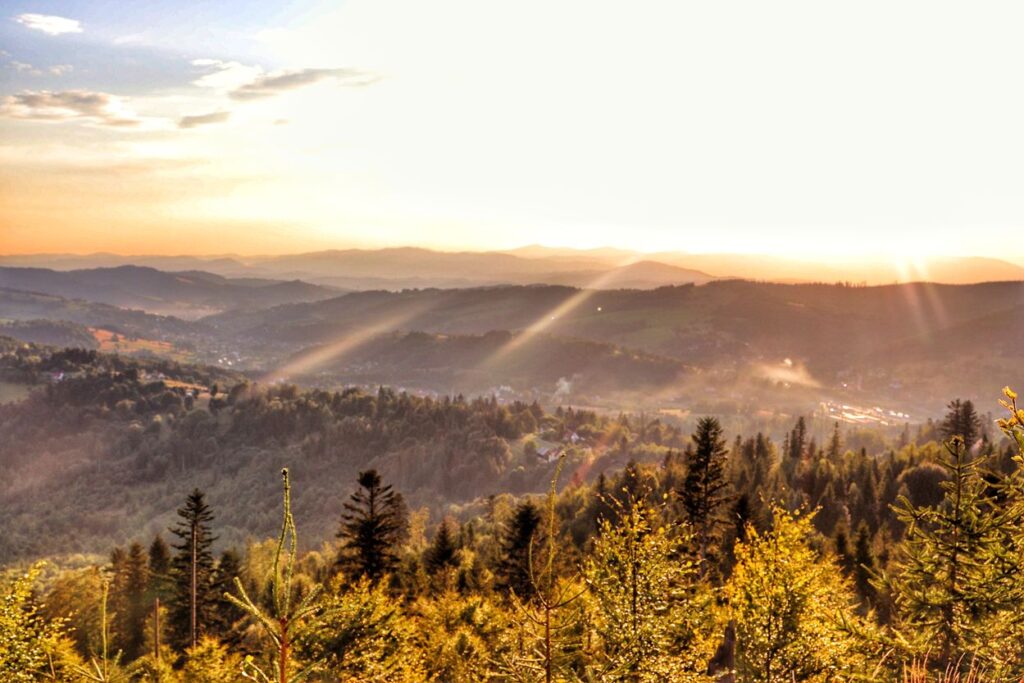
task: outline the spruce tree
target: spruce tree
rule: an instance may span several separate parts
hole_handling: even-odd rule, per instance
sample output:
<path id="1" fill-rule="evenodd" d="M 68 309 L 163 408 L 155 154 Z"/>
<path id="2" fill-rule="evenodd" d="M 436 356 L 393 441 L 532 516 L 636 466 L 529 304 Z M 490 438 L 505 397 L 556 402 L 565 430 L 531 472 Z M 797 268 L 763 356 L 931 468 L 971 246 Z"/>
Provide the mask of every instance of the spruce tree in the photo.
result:
<path id="1" fill-rule="evenodd" d="M 114 614 L 113 625 L 118 645 L 127 661 L 131 661 L 143 654 L 145 639 L 145 626 L 148 613 L 148 600 L 147 591 L 149 580 L 148 558 L 142 545 L 136 542 L 131 544 L 127 552 L 117 549 L 112 553 L 112 568 L 113 574 L 110 599 Z"/>
<path id="2" fill-rule="evenodd" d="M 336 565 L 354 578 L 366 577 L 375 582 L 395 569 L 397 563 L 396 551 L 406 527 L 406 514 L 403 499 L 388 485 L 383 485 L 379 474 L 373 469 L 358 474 L 358 488 L 344 505 L 345 510 L 338 535 L 343 541 Z"/>
<path id="3" fill-rule="evenodd" d="M 532 596 L 533 587 L 531 579 L 531 545 L 537 545 L 541 520 L 541 512 L 533 502 L 527 500 L 518 504 L 511 519 L 503 528 L 499 543 L 499 558 L 495 573 L 498 585 L 506 591 L 511 591 L 521 598 L 527 598 Z"/>
<path id="4" fill-rule="evenodd" d="M 449 520 L 445 518 L 440 525 L 431 544 L 424 553 L 424 565 L 429 574 L 434 575 L 448 568 L 454 568 L 459 564 L 457 555 L 458 545 Z"/>
<path id="5" fill-rule="evenodd" d="M 171 567 L 171 549 L 160 534 L 157 534 L 148 549 L 148 557 L 149 595 L 150 599 L 159 598 L 165 601 L 170 596 L 169 585 L 169 578 Z"/>
<path id="6" fill-rule="evenodd" d="M 858 527 L 855 540 L 853 560 L 853 573 L 854 585 L 858 593 L 868 606 L 874 606 L 877 601 L 877 592 L 872 582 L 876 572 L 876 565 L 872 545 L 871 532 L 867 524 L 862 521 Z"/>
<path id="7" fill-rule="evenodd" d="M 728 451 L 722 428 L 717 418 L 705 417 L 698 421 L 696 431 L 692 436 L 693 448 L 688 450 L 688 464 L 686 477 L 678 494 L 685 518 L 693 532 L 695 553 L 700 574 L 706 576 L 713 554 L 714 546 L 719 539 L 720 528 L 724 522 L 722 510 L 729 497 L 726 492 L 728 485 L 725 475 L 725 461 Z"/>
<path id="8" fill-rule="evenodd" d="M 187 498 L 184 506 L 177 510 L 180 521 L 169 531 L 179 540 L 171 546 L 177 551 L 172 560 L 170 573 L 173 590 L 169 607 L 169 625 L 173 639 L 180 648 L 194 647 L 203 633 L 214 620 L 216 607 L 219 601 L 214 580 L 215 563 L 211 551 L 212 545 L 216 538 L 212 533 L 211 525 L 213 514 L 206 502 L 204 492 L 195 488 Z"/>
<path id="9" fill-rule="evenodd" d="M 962 438 L 969 452 L 979 436 L 981 423 L 973 404 L 970 400 L 963 401 L 958 398 L 948 403 L 948 412 L 941 426 L 943 434 L 948 440 L 958 436 Z"/>
<path id="10" fill-rule="evenodd" d="M 970 459 L 963 438 L 958 435 L 945 443 L 946 454 L 938 461 L 949 477 L 940 484 L 944 494 L 943 500 L 935 506 L 915 506 L 902 495 L 893 510 L 907 529 L 891 574 L 885 584 L 892 594 L 904 633 L 910 641 L 919 643 L 922 650 L 935 649 L 942 666 L 981 657 L 979 664 L 990 665 L 1002 656 L 990 647 L 999 641 L 998 634 L 1021 622 L 1019 606 L 1024 599 L 1019 573 L 1023 556 L 1020 547 L 1022 512 L 1020 505 L 1000 505 L 985 477 L 982 458 Z"/>

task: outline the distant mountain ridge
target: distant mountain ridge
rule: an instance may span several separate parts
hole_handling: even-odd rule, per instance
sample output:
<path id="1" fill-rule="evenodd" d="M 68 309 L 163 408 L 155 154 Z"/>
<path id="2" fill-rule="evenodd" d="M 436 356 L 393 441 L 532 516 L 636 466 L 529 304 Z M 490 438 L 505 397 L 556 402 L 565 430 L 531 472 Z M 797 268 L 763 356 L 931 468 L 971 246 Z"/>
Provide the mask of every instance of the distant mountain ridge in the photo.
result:
<path id="1" fill-rule="evenodd" d="M 981 257 L 936 257 L 904 262 L 883 259 L 874 262 L 854 261 L 826 261 L 777 256 L 742 254 L 693 254 L 677 252 L 643 253 L 611 248 L 589 249 L 560 249 L 534 245 L 506 251 L 474 252 L 451 252 L 412 247 L 373 249 L 339 249 L 273 256 L 121 256 L 112 254 L 74 255 L 47 254 L 0 257 L 0 266 L 43 267 L 61 271 L 134 265 L 166 271 L 202 271 L 233 279 L 303 280 L 309 283 L 352 289 L 455 288 L 504 284 L 559 284 L 579 287 L 652 289 L 660 286 L 707 282 L 714 279 L 747 279 L 763 281 L 886 284 L 920 281 L 957 284 L 1024 279 L 1024 266 L 1007 260 Z"/>
<path id="2" fill-rule="evenodd" d="M 229 279 L 216 274 L 196 270 L 169 272 L 146 266 L 123 265 L 108 268 L 62 271 L 33 267 L 0 267 L 0 287 L 80 299 L 163 314 L 173 314 L 186 317 L 197 317 L 228 309 L 261 307 L 329 298 L 344 293 L 336 288 L 299 281 L 282 281 L 254 279 Z"/>

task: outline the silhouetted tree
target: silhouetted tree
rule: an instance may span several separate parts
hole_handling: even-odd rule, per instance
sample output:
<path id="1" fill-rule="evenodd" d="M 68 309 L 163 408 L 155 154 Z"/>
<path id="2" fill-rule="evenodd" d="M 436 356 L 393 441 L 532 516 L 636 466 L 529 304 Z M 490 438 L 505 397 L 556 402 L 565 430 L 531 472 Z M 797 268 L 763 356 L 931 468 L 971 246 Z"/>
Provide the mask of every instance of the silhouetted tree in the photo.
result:
<path id="1" fill-rule="evenodd" d="M 717 418 L 705 417 L 698 421 L 696 431 L 692 436 L 693 448 L 687 450 L 687 473 L 681 489 L 678 493 L 685 517 L 693 532 L 693 540 L 698 568 L 703 577 L 706 573 L 714 545 L 719 539 L 719 528 L 723 525 L 722 508 L 729 498 L 726 492 L 728 485 L 725 475 L 725 461 L 728 451 L 722 428 Z"/>
<path id="2" fill-rule="evenodd" d="M 194 646 L 214 619 L 214 612 L 219 601 L 214 582 L 214 560 L 210 550 L 216 538 L 212 533 L 210 524 L 214 518 L 202 491 L 195 489 L 187 498 L 184 506 L 177 511 L 180 521 L 169 530 L 179 541 L 171 545 L 176 551 L 171 564 L 171 577 L 173 584 L 173 593 L 169 607 L 169 623 L 174 641 L 182 648 Z"/>
<path id="3" fill-rule="evenodd" d="M 393 570 L 397 563 L 396 549 L 406 528 L 406 513 L 403 499 L 388 485 L 383 485 L 379 474 L 373 469 L 360 473 L 357 480 L 359 488 L 350 496 L 350 501 L 344 504 L 345 511 L 337 536 L 344 541 L 336 565 L 354 578 L 366 576 L 374 582 Z"/>
<path id="4" fill-rule="evenodd" d="M 500 552 L 496 575 L 499 586 L 514 593 L 521 598 L 529 597 L 533 589 L 531 578 L 531 544 L 536 545 L 541 516 L 540 509 L 531 501 L 524 501 L 517 506 L 511 519 L 504 527 L 500 541 Z"/>

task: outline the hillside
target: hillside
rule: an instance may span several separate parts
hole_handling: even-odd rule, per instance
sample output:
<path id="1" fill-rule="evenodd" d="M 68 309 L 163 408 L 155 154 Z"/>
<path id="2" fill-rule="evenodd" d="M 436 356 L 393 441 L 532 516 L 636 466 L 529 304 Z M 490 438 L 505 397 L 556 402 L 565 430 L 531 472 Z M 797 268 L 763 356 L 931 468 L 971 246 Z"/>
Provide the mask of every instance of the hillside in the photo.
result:
<path id="1" fill-rule="evenodd" d="M 542 335 L 526 340 L 519 335 L 501 330 L 481 335 L 451 335 L 420 332 L 398 332 L 380 335 L 305 372 L 297 372 L 290 380 L 333 384 L 350 383 L 368 385 L 383 384 L 450 394 L 483 395 L 502 392 L 504 387 L 546 402 L 593 400 L 599 394 L 613 394 L 624 397 L 632 393 L 659 391 L 680 381 L 691 370 L 679 361 L 598 342 Z M 282 367 L 303 366 L 303 359 L 320 354 L 322 347 L 312 347 L 285 362 Z"/>
<path id="2" fill-rule="evenodd" d="M 1005 342 L 1006 331 L 1021 323 L 1024 283 L 1012 282 L 961 286 L 922 284 L 859 287 L 719 281 L 700 286 L 671 287 L 654 290 L 583 291 L 570 288 L 541 286 L 355 293 L 317 303 L 284 306 L 256 312 L 233 312 L 206 318 L 203 322 L 239 344 L 339 344 L 347 354 L 375 335 L 390 331 L 413 330 L 445 335 L 481 335 L 493 330 L 524 330 L 603 343 L 665 357 L 706 370 L 774 365 L 786 361 L 807 369 L 809 382 L 836 388 L 857 386 L 866 390 L 865 401 L 887 395 L 904 401 L 914 396 L 957 393 L 980 398 L 1019 376 L 1021 350 Z M 986 348 L 990 359 L 962 382 L 942 371 L 953 360 L 970 363 L 974 355 L 963 353 L 965 348 Z"/>
<path id="3" fill-rule="evenodd" d="M 49 294 L 182 317 L 197 317 L 228 309 L 262 307 L 329 298 L 341 293 L 336 289 L 297 281 L 282 281 L 255 279 L 230 279 L 204 271 L 166 272 L 155 268 L 125 265 L 111 268 L 63 271 L 40 268 L 22 268 L 0 267 L 0 287 Z"/>
<path id="4" fill-rule="evenodd" d="M 113 542 L 161 531 L 170 521 L 184 491 L 200 485 L 218 510 L 226 544 L 273 533 L 277 519 L 264 501 L 275 496 L 275 475 L 283 464 L 291 466 L 299 493 L 294 505 L 297 521 L 312 539 L 330 538 L 341 512 L 341 502 L 357 470 L 375 466 L 402 491 L 410 504 L 435 506 L 472 500 L 490 493 L 543 491 L 554 466 L 524 449 L 523 438 L 535 434 L 560 442 L 574 432 L 581 439 L 568 445 L 574 465 L 621 466 L 630 452 L 649 456 L 683 444 L 681 434 L 656 422 L 646 425 L 643 436 L 631 436 L 616 421 L 583 412 L 549 414 L 537 405 L 498 403 L 492 400 L 432 400 L 390 391 L 302 392 L 291 386 L 254 387 L 231 373 L 197 366 L 137 361 L 83 351 L 59 352 L 10 344 L 0 346 L 0 381 L 37 384 L 31 396 L 19 402 L 0 406 L 0 431 L 9 436 L 0 445 L 0 465 L 9 475 L 0 482 L 0 524 L 10 531 L 0 538 L 0 554 L 8 559 L 56 552 L 101 552 Z M 207 389 L 216 384 L 219 390 L 214 397 Z"/>

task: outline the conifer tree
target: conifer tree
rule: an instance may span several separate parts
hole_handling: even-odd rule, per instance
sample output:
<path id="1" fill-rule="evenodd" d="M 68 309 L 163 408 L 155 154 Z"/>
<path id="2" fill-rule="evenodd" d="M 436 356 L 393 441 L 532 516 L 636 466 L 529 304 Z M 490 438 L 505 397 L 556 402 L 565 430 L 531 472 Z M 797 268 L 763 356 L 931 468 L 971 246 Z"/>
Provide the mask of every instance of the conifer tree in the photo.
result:
<path id="1" fill-rule="evenodd" d="M 796 516 L 776 505 L 772 510 L 773 528 L 764 535 L 751 527 L 748 541 L 736 547 L 737 563 L 725 589 L 736 634 L 736 667 L 739 680 L 752 683 L 788 683 L 792 681 L 850 680 L 853 674 L 862 673 L 865 662 L 858 656 L 857 645 L 849 627 L 859 623 L 853 608 L 854 603 L 848 582 L 830 559 L 818 557 L 809 544 L 813 531 L 810 516 Z"/>
<path id="2" fill-rule="evenodd" d="M 874 606 L 877 600 L 877 592 L 872 582 L 876 572 L 876 565 L 871 540 L 871 533 L 867 523 L 862 521 L 858 527 L 855 540 L 853 560 L 853 578 L 856 591 L 869 607 Z"/>
<path id="3" fill-rule="evenodd" d="M 605 519 L 585 567 L 585 579 L 597 611 L 595 627 L 599 640 L 600 653 L 594 665 L 597 680 L 630 682 L 691 681 L 703 680 L 714 648 L 711 623 L 713 612 L 709 593 L 699 585 L 696 565 L 683 552 L 689 540 L 681 526 L 663 523 L 658 512 L 642 501 L 636 501 L 629 509 L 621 512 L 617 524 Z"/>
<path id="4" fill-rule="evenodd" d="M 114 630 L 117 636 L 117 641 L 127 661 L 131 661 L 141 656 L 145 641 L 145 625 L 149 606 L 147 592 L 149 581 L 148 559 L 145 551 L 141 544 L 133 542 L 127 552 L 114 552 L 112 559 L 113 578 L 111 586 L 111 601 L 114 613 Z"/>
<path id="5" fill-rule="evenodd" d="M 162 536 L 158 534 L 154 538 L 148 550 L 148 557 L 149 595 L 150 599 L 158 597 L 165 602 L 170 595 L 171 550 Z"/>
<path id="6" fill-rule="evenodd" d="M 533 587 L 531 580 L 531 546 L 538 542 L 538 538 L 541 519 L 540 509 L 532 502 L 528 500 L 518 503 L 511 520 L 504 526 L 501 534 L 498 564 L 495 572 L 498 585 L 502 588 L 515 594 L 521 598 L 527 598 L 532 595 Z"/>
<path id="7" fill-rule="evenodd" d="M 404 503 L 400 495 L 393 491 L 391 485 L 383 485 L 379 474 L 373 469 L 358 474 L 358 488 L 344 505 L 345 510 L 338 536 L 344 541 L 336 564 L 354 578 L 365 576 L 374 582 L 393 570 L 397 564 L 396 550 L 406 528 L 406 515 Z"/>
<path id="8" fill-rule="evenodd" d="M 428 573 L 433 575 L 448 568 L 455 568 L 458 564 L 457 552 L 458 548 L 457 541 L 451 527 L 450 521 L 446 518 L 440 524 L 432 542 L 424 554 L 424 564 Z"/>
<path id="9" fill-rule="evenodd" d="M 211 551 L 212 544 L 216 539 L 211 530 L 213 515 L 201 490 L 195 489 L 187 498 L 184 506 L 178 509 L 179 522 L 170 531 L 179 541 L 172 546 L 177 551 L 171 563 L 171 577 L 173 589 L 169 607 L 169 626 L 175 643 L 182 648 L 195 646 L 199 638 L 213 621 L 218 598 L 214 582 L 214 561 Z"/>
<path id="10" fill-rule="evenodd" d="M 835 422 L 827 453 L 828 458 L 832 462 L 836 462 L 842 454 L 842 444 L 839 423 Z"/>
<path id="11" fill-rule="evenodd" d="M 948 412 L 941 426 L 943 435 L 949 440 L 957 436 L 962 438 L 968 451 L 972 448 L 978 437 L 981 426 L 981 422 L 971 400 L 962 400 L 958 398 L 948 403 Z"/>
<path id="12" fill-rule="evenodd" d="M 558 519 L 555 506 L 558 479 L 565 461 L 564 454 L 560 459 L 550 485 L 544 510 L 542 543 L 531 542 L 528 553 L 529 565 L 530 597 L 524 599 L 514 592 L 510 598 L 520 626 L 516 634 L 517 643 L 504 659 L 504 668 L 513 680 L 534 681 L 548 683 L 576 679 L 583 665 L 579 656 L 583 638 L 583 623 L 580 599 L 584 591 L 577 578 L 561 576 L 561 558 L 558 539 Z"/>
<path id="13" fill-rule="evenodd" d="M 997 634 L 1021 622 L 1019 605 L 1024 599 L 1019 573 L 1022 557 L 1019 538 L 1023 520 L 1020 505 L 999 505 L 985 479 L 982 458 L 970 459 L 963 438 L 957 435 L 945 443 L 945 455 L 938 461 L 949 477 L 940 484 L 944 495 L 940 504 L 933 506 L 915 506 L 904 496 L 893 509 L 907 530 L 891 574 L 885 584 L 892 594 L 901 622 L 901 629 L 909 641 L 925 649 L 936 648 L 940 666 L 978 657 L 994 661 L 1001 656 L 989 646 L 1000 641 Z"/>
<path id="14" fill-rule="evenodd" d="M 724 522 L 722 509 L 729 498 L 726 492 L 728 485 L 725 475 L 725 461 L 728 451 L 721 426 L 716 418 L 704 417 L 698 421 L 696 431 L 692 436 L 693 448 L 687 451 L 688 464 L 686 477 L 678 494 L 685 518 L 692 530 L 698 569 L 702 577 L 706 574 L 711 563 L 715 544 L 719 541 L 720 529 Z"/>
<path id="15" fill-rule="evenodd" d="M 296 634 L 303 628 L 312 628 L 329 614 L 317 604 L 323 588 L 317 584 L 299 600 L 292 590 L 297 553 L 297 532 L 291 510 L 289 471 L 285 467 L 281 472 L 283 483 L 283 519 L 269 576 L 270 608 L 266 610 L 251 599 L 239 577 L 233 577 L 236 594 L 226 593 L 224 597 L 249 616 L 271 643 L 273 668 L 268 672 L 263 671 L 250 655 L 244 661 L 243 675 L 247 678 L 265 683 L 295 683 L 306 678 L 317 662 L 313 662 L 303 668 L 295 670 L 293 650 Z"/>

